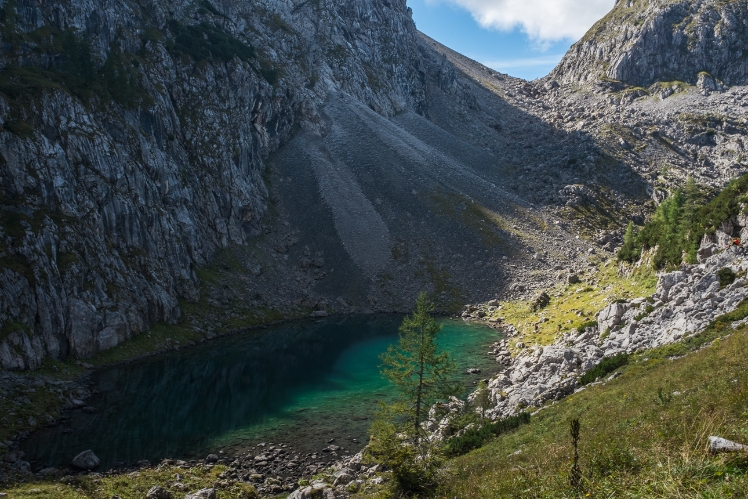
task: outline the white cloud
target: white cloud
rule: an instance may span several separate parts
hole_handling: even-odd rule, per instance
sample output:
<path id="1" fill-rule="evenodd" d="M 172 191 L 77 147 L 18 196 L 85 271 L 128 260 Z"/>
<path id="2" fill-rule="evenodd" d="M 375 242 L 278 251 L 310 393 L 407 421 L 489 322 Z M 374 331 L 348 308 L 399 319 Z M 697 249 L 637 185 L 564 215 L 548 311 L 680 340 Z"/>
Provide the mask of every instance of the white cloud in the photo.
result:
<path id="1" fill-rule="evenodd" d="M 510 30 L 518 27 L 539 44 L 566 39 L 578 40 L 589 28 L 612 9 L 616 0 L 445 0 L 467 9 L 483 27 Z"/>

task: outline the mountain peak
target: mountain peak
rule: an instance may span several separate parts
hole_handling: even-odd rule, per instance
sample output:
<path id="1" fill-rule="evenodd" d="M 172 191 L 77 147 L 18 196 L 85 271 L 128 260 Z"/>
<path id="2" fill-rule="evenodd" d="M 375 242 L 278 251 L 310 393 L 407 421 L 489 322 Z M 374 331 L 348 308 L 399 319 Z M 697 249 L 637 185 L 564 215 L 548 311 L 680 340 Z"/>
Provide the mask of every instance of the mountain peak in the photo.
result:
<path id="1" fill-rule="evenodd" d="M 587 34 L 573 46 L 550 76 L 566 84 L 583 84 L 603 80 L 617 80 L 629 85 L 646 87 L 658 82 L 680 81 L 695 85 L 699 74 L 705 72 L 729 85 L 745 84 L 748 79 L 748 47 L 744 46 L 748 28 L 748 11 L 745 1 L 685 0 L 618 0 L 612 10 L 589 30 Z"/>

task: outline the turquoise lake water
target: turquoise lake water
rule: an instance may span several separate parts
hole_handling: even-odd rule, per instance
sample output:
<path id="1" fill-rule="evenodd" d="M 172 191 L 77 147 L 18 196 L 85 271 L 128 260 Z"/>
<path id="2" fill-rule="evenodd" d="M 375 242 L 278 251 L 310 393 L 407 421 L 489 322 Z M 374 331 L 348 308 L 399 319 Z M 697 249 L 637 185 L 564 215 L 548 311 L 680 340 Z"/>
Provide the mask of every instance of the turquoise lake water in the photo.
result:
<path id="1" fill-rule="evenodd" d="M 398 316 L 367 316 L 317 321 L 304 321 L 240 333 L 191 348 L 152 357 L 125 365 L 98 371 L 91 377 L 91 389 L 97 392 L 87 403 L 96 410 L 91 414 L 75 409 L 64 424 L 35 432 L 26 442 L 23 449 L 35 467 L 67 465 L 73 456 L 84 449 L 92 449 L 108 467 L 149 459 L 154 462 L 166 457 L 185 459 L 204 457 L 205 453 L 223 450 L 229 454 L 241 451 L 260 442 L 287 443 L 302 452 L 320 451 L 332 437 L 348 453 L 355 453 L 366 444 L 372 414 L 380 401 L 392 397 L 392 389 L 379 373 L 379 354 L 397 339 L 397 329 L 402 319 Z M 477 381 L 499 371 L 500 367 L 487 352 L 489 345 L 501 338 L 494 329 L 444 319 L 439 341 L 440 347 L 450 352 L 458 366 L 459 377 L 468 393 Z M 483 369 L 479 376 L 463 374 L 469 366 Z"/>

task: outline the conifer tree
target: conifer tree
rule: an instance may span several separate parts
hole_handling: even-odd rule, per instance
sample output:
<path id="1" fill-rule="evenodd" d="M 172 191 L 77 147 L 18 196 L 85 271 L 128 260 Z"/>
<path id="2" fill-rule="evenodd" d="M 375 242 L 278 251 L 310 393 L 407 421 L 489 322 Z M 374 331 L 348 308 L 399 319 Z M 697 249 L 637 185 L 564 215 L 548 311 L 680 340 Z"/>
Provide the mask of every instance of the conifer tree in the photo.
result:
<path id="1" fill-rule="evenodd" d="M 434 306 L 425 293 L 421 293 L 417 298 L 415 311 L 404 319 L 399 329 L 399 342 L 395 345 L 391 345 L 385 353 L 381 355 L 383 375 L 396 386 L 405 408 L 405 417 L 412 432 L 413 439 L 417 444 L 422 435 L 421 425 L 431 405 L 438 400 L 456 394 L 460 385 L 449 378 L 455 371 L 455 365 L 451 360 L 448 352 L 438 352 L 436 339 L 441 327 L 432 316 Z"/>

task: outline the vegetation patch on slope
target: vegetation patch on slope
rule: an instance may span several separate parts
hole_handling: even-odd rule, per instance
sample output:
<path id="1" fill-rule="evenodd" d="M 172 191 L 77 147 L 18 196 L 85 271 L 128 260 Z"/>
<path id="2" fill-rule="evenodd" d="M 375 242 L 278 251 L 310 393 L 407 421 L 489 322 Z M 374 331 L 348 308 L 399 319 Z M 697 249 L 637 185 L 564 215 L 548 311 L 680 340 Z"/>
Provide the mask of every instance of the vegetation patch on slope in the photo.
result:
<path id="1" fill-rule="evenodd" d="M 699 246 L 705 234 L 714 234 L 722 223 L 738 215 L 742 206 L 748 201 L 748 174 L 730 182 L 719 194 L 706 203 L 700 189 L 690 177 L 683 190 L 677 190 L 658 207 L 652 219 L 641 229 L 630 223 L 624 238 L 624 244 L 618 255 L 619 260 L 630 262 L 638 261 L 643 251 L 657 247 L 652 264 L 657 268 L 676 268 L 683 262 L 695 264 Z"/>
<path id="2" fill-rule="evenodd" d="M 537 413 L 530 424 L 495 440 L 484 447 L 451 462 L 449 476 L 443 480 L 439 496 L 481 499 L 519 497 L 549 498 L 572 497 L 741 497 L 748 486 L 748 457 L 744 454 L 714 456 L 707 453 L 707 436 L 714 435 L 746 443 L 748 435 L 748 359 L 734 353 L 748 350 L 748 328 L 744 327 L 732 335 L 676 360 L 641 354 L 627 366 L 621 368 L 622 376 L 604 385 L 593 386 Z M 569 486 L 570 460 L 573 451 L 569 434 L 569 422 L 575 418 L 581 421 L 581 441 L 579 447 L 582 482 L 579 488 Z M 715 321 L 714 331 L 724 336 L 733 332 L 726 319 Z"/>
<path id="3" fill-rule="evenodd" d="M 626 277 L 620 276 L 617 267 L 612 260 L 600 264 L 589 272 L 580 276 L 580 282 L 574 284 L 560 283 L 546 292 L 551 298 L 549 306 L 534 311 L 532 300 L 503 302 L 500 307 L 492 313 L 492 317 L 501 318 L 502 322 L 513 326 L 521 333 L 515 338 L 514 343 L 521 341 L 526 344 L 537 343 L 541 345 L 550 344 L 565 331 L 581 327 L 595 320 L 595 313 L 615 300 L 649 296 L 655 291 L 657 278 L 653 270 L 647 267 L 641 267 Z"/>
<path id="4" fill-rule="evenodd" d="M 10 115 L 21 115 L 21 109 L 34 101 L 45 91 L 61 90 L 71 94 L 85 102 L 94 97 L 105 102 L 113 101 L 123 106 L 132 107 L 142 102 L 149 103 L 151 98 L 138 83 L 140 58 L 134 54 L 121 51 L 115 42 L 103 63 L 94 58 L 90 43 L 86 37 L 71 30 L 64 31 L 45 27 L 27 34 L 15 28 L 13 16 L 5 15 L 2 30 L 7 33 L 11 53 L 29 44 L 48 56 L 51 63 L 44 67 L 31 65 L 6 67 L 0 75 L 0 93 L 14 105 Z M 6 129 L 18 135 L 29 135 L 33 130 L 32 124 L 12 119 Z"/>

